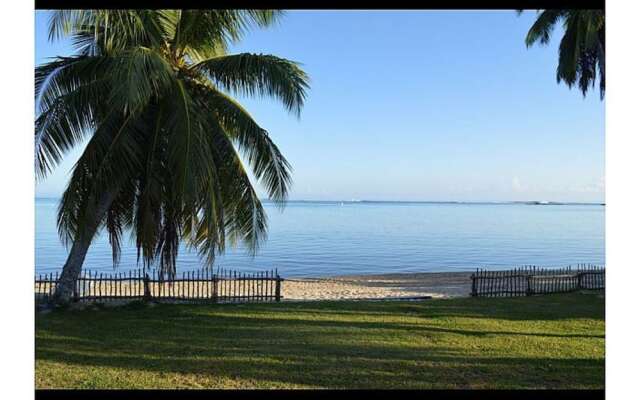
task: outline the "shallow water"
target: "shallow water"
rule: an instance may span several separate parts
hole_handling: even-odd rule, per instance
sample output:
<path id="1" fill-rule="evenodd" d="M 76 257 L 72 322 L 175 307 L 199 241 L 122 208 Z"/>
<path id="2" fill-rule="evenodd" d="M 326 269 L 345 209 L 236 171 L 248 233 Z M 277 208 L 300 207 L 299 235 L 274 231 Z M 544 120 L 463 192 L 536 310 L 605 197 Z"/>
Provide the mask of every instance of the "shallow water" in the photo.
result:
<path id="1" fill-rule="evenodd" d="M 459 204 L 438 203 L 320 202 L 290 202 L 282 212 L 270 203 L 264 204 L 269 216 L 269 238 L 253 259 L 241 248 L 218 258 L 215 265 L 250 272 L 276 268 L 285 277 L 322 276 L 373 273 L 464 271 L 481 267 L 500 269 L 527 264 L 546 266 L 563 266 L 580 263 L 604 264 L 605 238 L 605 206 L 598 205 Z M 60 242 L 56 230 L 57 199 L 35 199 L 36 218 L 35 255 L 37 273 L 60 270 L 66 258 L 67 250 Z M 84 268 L 107 272 L 114 271 L 107 236 L 103 234 L 95 240 L 87 256 Z M 117 271 L 126 271 L 136 267 L 136 250 L 132 243 L 123 244 L 122 259 Z M 178 271 L 198 269 L 202 266 L 198 256 L 184 249 L 178 257 Z"/>

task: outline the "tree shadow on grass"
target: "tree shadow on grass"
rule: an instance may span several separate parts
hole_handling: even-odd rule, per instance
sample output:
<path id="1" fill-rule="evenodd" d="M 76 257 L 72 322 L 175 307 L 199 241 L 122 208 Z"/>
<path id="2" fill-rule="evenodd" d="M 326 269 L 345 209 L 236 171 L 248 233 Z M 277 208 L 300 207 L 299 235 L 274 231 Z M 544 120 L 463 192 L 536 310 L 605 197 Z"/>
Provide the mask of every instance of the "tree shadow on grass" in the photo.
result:
<path id="1" fill-rule="evenodd" d="M 198 376 L 204 386 L 215 386 L 228 379 L 249 386 L 303 386 L 345 388 L 542 388 L 597 388 L 604 386 L 604 359 L 575 356 L 570 353 L 556 356 L 544 351 L 544 346 L 552 345 L 561 349 L 577 340 L 592 346 L 603 346 L 602 335 L 578 333 L 571 330 L 559 332 L 529 332 L 495 329 L 475 330 L 431 324 L 430 319 L 475 316 L 521 320 L 508 308 L 483 313 L 477 303 L 454 305 L 423 302 L 390 306 L 379 303 L 353 303 L 323 307 L 316 304 L 298 305 L 210 306 L 188 306 L 166 305 L 141 310 L 129 309 L 58 313 L 53 313 L 37 322 L 36 358 L 70 365 L 111 367 L 125 370 Z M 569 312 L 551 313 L 550 320 L 569 318 L 598 318 L 598 310 L 589 314 L 576 311 L 577 317 Z M 546 313 L 538 309 L 529 311 L 533 321 L 539 321 Z M 525 350 L 504 348 L 491 341 L 505 339 L 504 346 L 523 346 Z M 539 355 L 525 348 L 541 347 Z M 397 316 L 406 311 L 409 321 Z M 132 382 L 135 388 L 143 384 Z"/>
<path id="2" fill-rule="evenodd" d="M 205 352 L 182 349 L 147 351 L 136 349 L 83 353 L 78 353 L 52 348 L 39 352 L 39 359 L 61 362 L 81 366 L 96 366 L 130 370 L 139 370 L 165 374 L 170 373 L 205 376 L 201 385 L 214 388 L 221 379 L 231 379 L 249 387 L 300 386 L 332 388 L 354 388 L 369 389 L 392 388 L 575 388 L 601 388 L 604 384 L 604 360 L 574 358 L 568 359 L 542 358 L 468 357 L 432 351 L 423 353 L 415 351 L 412 359 L 384 348 L 374 357 L 372 348 L 338 346 L 340 354 L 313 353 L 306 349 L 303 355 L 296 351 L 268 348 L 259 350 L 235 348 L 228 352 L 222 351 Z M 176 351 L 183 355 L 162 355 Z M 145 387 L 134 382 L 133 387 Z"/>
<path id="3" fill-rule="evenodd" d="M 437 299 L 420 301 L 392 302 L 375 301 L 367 302 L 349 302 L 348 308 L 344 306 L 345 301 L 334 301 L 299 303 L 292 303 L 280 305 L 262 305 L 265 310 L 271 309 L 276 310 L 289 309 L 301 313 L 332 313 L 338 315 L 354 315 L 358 314 L 397 317 L 399 313 L 408 316 L 419 316 L 425 318 L 450 318 L 455 317 L 501 319 L 515 321 L 530 321 L 534 320 L 553 321 L 565 319 L 592 318 L 604 320 L 605 310 L 601 292 L 593 291 L 582 294 L 576 293 L 526 297 L 502 298 L 477 298 Z"/>
<path id="4" fill-rule="evenodd" d="M 163 318 L 159 319 L 150 319 L 146 321 L 157 327 L 163 325 L 180 332 L 192 332 L 205 329 L 216 329 L 223 332 L 232 340 L 237 340 L 245 335 L 250 339 L 255 338 L 255 333 L 269 327 L 273 332 L 280 335 L 294 331 L 299 333 L 308 331 L 339 335 L 346 330 L 351 336 L 367 336 L 370 330 L 390 333 L 394 331 L 427 335 L 432 334 L 453 334 L 480 338 L 492 336 L 514 336 L 569 339 L 573 338 L 596 339 L 604 339 L 606 335 L 596 333 L 548 332 L 550 331 L 537 332 L 530 329 L 521 331 L 505 330 L 489 330 L 485 328 L 480 330 L 444 328 L 430 324 L 423 320 L 418 320 L 412 323 L 387 322 L 383 320 L 375 322 L 338 319 L 295 319 L 271 318 L 267 316 L 245 315 L 215 315 L 216 327 L 208 327 L 200 321 L 185 322 L 184 320 Z M 189 340 L 190 336 L 184 336 L 182 339 Z M 200 333 L 207 335 L 206 331 Z"/>

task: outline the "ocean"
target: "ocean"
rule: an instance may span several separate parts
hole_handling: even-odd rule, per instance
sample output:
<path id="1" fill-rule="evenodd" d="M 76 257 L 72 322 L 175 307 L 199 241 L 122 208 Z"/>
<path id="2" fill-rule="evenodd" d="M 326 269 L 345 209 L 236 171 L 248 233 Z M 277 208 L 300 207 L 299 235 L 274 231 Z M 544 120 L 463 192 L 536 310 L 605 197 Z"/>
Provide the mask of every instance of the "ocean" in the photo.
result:
<path id="1" fill-rule="evenodd" d="M 253 258 L 242 248 L 234 249 L 217 258 L 215 266 L 249 272 L 277 268 L 282 277 L 321 277 L 360 274 L 470 271 L 480 267 L 499 270 L 521 265 L 562 266 L 589 263 L 605 265 L 605 206 L 593 204 L 462 203 L 398 202 L 336 202 L 293 201 L 281 211 L 271 203 L 264 203 L 269 217 L 269 237 Z M 47 273 L 61 270 L 68 252 L 59 239 L 56 229 L 57 199 L 38 198 L 35 202 L 35 273 Z M 84 264 L 85 269 L 103 272 L 114 272 L 107 235 L 103 234 L 94 240 Z M 136 264 L 136 249 L 131 241 L 123 245 L 121 262 L 115 271 L 122 272 L 141 267 Z M 177 271 L 190 271 L 204 267 L 197 255 L 183 248 L 178 258 Z"/>

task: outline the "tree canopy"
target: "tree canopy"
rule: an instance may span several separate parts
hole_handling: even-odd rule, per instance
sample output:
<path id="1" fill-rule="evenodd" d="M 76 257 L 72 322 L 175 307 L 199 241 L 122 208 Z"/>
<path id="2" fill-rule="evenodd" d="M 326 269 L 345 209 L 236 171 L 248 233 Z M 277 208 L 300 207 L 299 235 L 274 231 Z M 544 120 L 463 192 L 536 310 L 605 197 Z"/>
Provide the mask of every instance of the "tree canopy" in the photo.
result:
<path id="1" fill-rule="evenodd" d="M 227 54 L 229 44 L 239 40 L 249 28 L 270 26 L 282 13 L 270 10 L 86 10 L 53 12 L 50 22 L 49 38 L 71 37 L 75 50 L 75 55 L 55 59 L 35 69 L 36 95 L 39 111 L 36 121 L 36 168 L 39 179 L 46 177 L 72 149 L 88 138 L 88 144 L 74 167 L 59 207 L 58 232 L 66 243 L 93 238 L 93 231 L 106 229 L 113 251 L 114 264 L 118 262 L 124 232 L 131 231 L 138 250 L 138 257 L 146 266 L 157 261 L 162 271 L 173 275 L 180 241 L 196 249 L 209 264 L 229 245 L 243 243 L 254 252 L 267 233 L 267 216 L 249 178 L 247 166 L 277 205 L 284 205 L 291 182 L 290 166 L 268 134 L 230 94 L 263 96 L 277 99 L 289 112 L 299 116 L 307 93 L 309 78 L 297 63 L 271 55 L 257 54 Z"/>

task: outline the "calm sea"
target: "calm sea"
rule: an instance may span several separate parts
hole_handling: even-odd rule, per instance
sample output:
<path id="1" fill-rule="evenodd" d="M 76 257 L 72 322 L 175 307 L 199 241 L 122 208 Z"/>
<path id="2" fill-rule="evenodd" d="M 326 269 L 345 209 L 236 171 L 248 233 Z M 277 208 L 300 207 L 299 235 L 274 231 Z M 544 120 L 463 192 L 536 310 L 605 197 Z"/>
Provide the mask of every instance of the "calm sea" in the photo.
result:
<path id="1" fill-rule="evenodd" d="M 270 203 L 265 204 L 269 217 L 269 238 L 255 257 L 251 257 L 241 248 L 217 258 L 216 265 L 248 272 L 276 268 L 286 277 L 323 276 L 372 273 L 465 271 L 481 267 L 500 269 L 527 264 L 551 266 L 585 263 L 605 264 L 605 206 L 599 205 L 458 204 L 430 203 L 330 202 L 290 202 L 282 212 Z M 35 206 L 36 227 L 35 248 L 36 273 L 61 270 L 67 254 L 56 233 L 57 199 L 36 199 Z M 113 270 L 107 236 L 103 234 L 93 243 L 85 262 L 85 268 L 108 272 Z M 136 248 L 130 243 L 124 246 L 118 272 L 136 268 Z M 198 256 L 183 249 L 178 259 L 178 270 L 192 270 L 202 267 Z"/>

